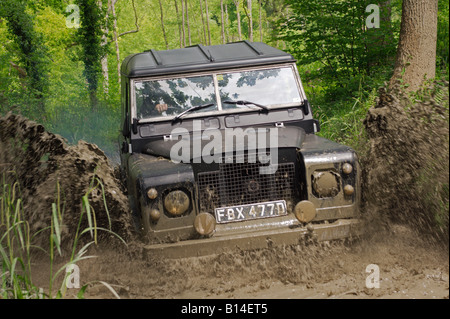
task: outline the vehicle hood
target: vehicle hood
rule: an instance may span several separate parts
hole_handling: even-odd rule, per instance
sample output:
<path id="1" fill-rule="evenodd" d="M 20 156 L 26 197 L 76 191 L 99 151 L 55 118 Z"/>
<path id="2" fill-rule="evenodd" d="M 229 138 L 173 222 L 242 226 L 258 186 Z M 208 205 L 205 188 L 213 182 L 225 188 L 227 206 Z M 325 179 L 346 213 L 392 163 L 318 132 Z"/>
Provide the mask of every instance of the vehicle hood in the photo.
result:
<path id="1" fill-rule="evenodd" d="M 232 150 L 256 151 L 262 147 L 262 149 L 283 148 L 301 148 L 304 141 L 306 133 L 302 128 L 293 126 L 283 127 L 258 127 L 258 133 L 250 130 L 234 131 L 235 136 L 231 146 L 229 145 L 231 140 L 227 134 L 231 134 L 230 131 L 217 129 L 213 134 L 207 131 L 199 132 L 192 132 L 174 135 L 169 138 L 160 137 L 146 143 L 143 149 L 143 153 L 155 156 L 161 156 L 167 158 L 171 158 L 171 152 L 178 151 L 178 155 L 183 152 L 191 160 L 202 156 L 202 150 L 211 150 L 214 144 L 214 154 L 222 153 L 223 154 L 228 153 Z M 248 140 L 248 136 L 251 136 L 250 143 Z M 247 138 L 243 137 L 247 135 Z"/>

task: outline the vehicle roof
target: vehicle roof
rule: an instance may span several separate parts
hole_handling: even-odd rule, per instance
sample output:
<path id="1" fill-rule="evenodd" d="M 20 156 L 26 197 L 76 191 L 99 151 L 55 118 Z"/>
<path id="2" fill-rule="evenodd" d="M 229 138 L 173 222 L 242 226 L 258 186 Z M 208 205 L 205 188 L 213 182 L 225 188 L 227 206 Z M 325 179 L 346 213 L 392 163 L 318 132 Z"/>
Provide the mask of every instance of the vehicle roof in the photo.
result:
<path id="1" fill-rule="evenodd" d="M 151 50 L 131 55 L 125 58 L 122 63 L 121 70 L 122 75 L 133 78 L 160 75 L 222 69 L 237 67 L 262 65 L 278 63 L 295 62 L 293 56 L 285 52 L 270 46 L 261 42 L 250 42 L 246 40 L 242 41 L 219 45 L 205 46 L 201 44 L 179 49 L 155 51 L 157 50 Z"/>

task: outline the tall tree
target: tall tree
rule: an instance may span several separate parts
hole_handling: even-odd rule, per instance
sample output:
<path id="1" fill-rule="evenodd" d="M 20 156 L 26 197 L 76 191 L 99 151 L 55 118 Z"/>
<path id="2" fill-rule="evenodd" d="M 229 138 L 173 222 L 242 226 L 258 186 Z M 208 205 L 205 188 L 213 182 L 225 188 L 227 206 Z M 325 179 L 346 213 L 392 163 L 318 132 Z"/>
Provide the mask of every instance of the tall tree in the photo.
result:
<path id="1" fill-rule="evenodd" d="M 262 0 L 259 0 L 259 28 L 260 42 L 264 41 L 263 40 L 262 22 Z"/>
<path id="2" fill-rule="evenodd" d="M 7 23 L 8 32 L 12 35 L 14 42 L 20 50 L 19 58 L 25 71 L 21 74 L 28 79 L 32 93 L 35 97 L 41 100 L 40 105 L 42 112 L 44 108 L 43 96 L 47 89 L 47 50 L 45 46 L 41 35 L 35 31 L 32 18 L 27 12 L 27 2 L 22 0 L 2 0 L 0 3 L 0 17 L 4 17 Z"/>
<path id="3" fill-rule="evenodd" d="M 270 34 L 269 38 L 273 39 L 277 39 L 277 47 L 280 40 L 280 33 L 279 20 L 284 24 L 288 19 L 288 17 L 284 16 L 284 10 L 287 5 L 288 0 L 266 0 L 263 4 L 264 10 L 266 13 L 265 21 L 264 21 L 267 25 L 266 32 Z"/>
<path id="4" fill-rule="evenodd" d="M 203 13 L 203 9 L 202 0 L 199 0 L 200 11 L 202 24 L 204 42 L 206 46 L 207 43 L 206 26 L 206 25 Z"/>
<path id="5" fill-rule="evenodd" d="M 389 62 L 385 53 L 386 47 L 393 48 L 392 55 L 395 51 L 395 42 L 386 38 L 389 34 L 393 36 L 388 24 L 384 25 L 382 29 L 368 27 L 366 19 L 370 17 L 366 9 L 371 0 L 345 0 L 346 5 L 334 0 L 308 1 L 286 0 L 290 13 L 288 19 L 283 19 L 280 33 L 289 46 L 289 50 L 298 58 L 299 63 L 307 65 L 318 61 L 324 66 L 311 71 L 310 77 L 326 78 L 335 82 L 334 85 L 354 90 L 354 86 L 360 83 L 359 79 L 362 74 L 371 76 L 376 73 Z M 381 45 L 382 40 L 386 45 Z"/>
<path id="6" fill-rule="evenodd" d="M 186 47 L 186 37 L 185 20 L 185 9 L 184 2 L 181 0 L 181 4 L 182 20 L 182 27 L 183 43 L 183 47 Z M 188 1 L 186 0 L 184 0 L 184 1 Z"/>
<path id="7" fill-rule="evenodd" d="M 179 16 L 179 11 L 178 7 L 177 0 L 174 0 L 176 14 L 177 22 L 179 33 L 179 45 L 181 49 L 183 46 L 183 39 L 184 29 L 182 32 L 182 28 Z M 182 27 L 184 28 L 184 26 Z"/>
<path id="8" fill-rule="evenodd" d="M 247 8 L 246 12 L 249 22 L 248 20 L 249 28 L 249 41 L 253 41 L 253 25 L 252 8 L 252 0 L 247 0 Z"/>
<path id="9" fill-rule="evenodd" d="M 185 4 L 186 20 L 188 35 L 189 46 L 190 45 L 192 45 L 191 35 L 191 31 L 189 17 L 188 0 L 185 0 Z"/>
<path id="10" fill-rule="evenodd" d="M 104 54 L 101 60 L 101 66 L 103 77 L 103 90 L 106 95 L 109 91 L 109 80 L 108 59 L 108 55 Z M 104 26 L 102 37 L 101 46 L 104 47 L 108 45 L 108 40 L 107 36 L 109 32 L 109 27 L 108 23 L 105 23 Z M 105 19 L 108 21 L 109 17 L 109 14 L 111 6 L 111 0 L 107 0 L 107 10 L 105 15 Z M 102 2 L 101 0 L 97 3 L 101 7 L 103 6 Z"/>
<path id="11" fill-rule="evenodd" d="M 117 15 L 116 17 L 115 5 L 118 0 L 112 0 L 110 6 L 111 4 L 111 11 L 113 19 L 113 38 L 115 46 L 116 55 L 117 69 L 118 81 L 120 84 L 121 79 L 120 72 L 121 65 L 120 67 L 120 52 L 118 40 Z"/>
<path id="12" fill-rule="evenodd" d="M 120 72 L 121 65 L 120 58 L 120 54 L 119 45 L 118 41 L 119 37 L 129 34 L 139 32 L 139 26 L 136 6 L 135 5 L 135 0 L 131 1 L 134 13 L 135 25 L 136 29 L 127 31 L 120 34 L 118 34 L 117 19 L 115 8 L 115 5 L 118 0 L 112 0 L 110 3 L 111 8 L 110 9 L 111 12 L 113 17 L 113 37 L 115 45 L 117 66 L 118 78 L 118 80 L 119 84 L 121 79 Z"/>
<path id="13" fill-rule="evenodd" d="M 84 64 L 84 75 L 87 81 L 91 107 L 92 110 L 96 111 L 98 102 L 97 97 L 98 78 L 101 67 L 100 61 L 105 54 L 106 53 L 105 48 L 101 43 L 104 30 L 105 17 L 105 13 L 95 0 L 77 0 L 77 4 L 80 9 L 80 20 L 81 24 L 77 34 L 78 41 L 82 46 L 81 59 Z"/>
<path id="14" fill-rule="evenodd" d="M 160 16 L 162 29 L 164 41 L 165 41 L 166 48 L 168 51 L 169 47 L 169 46 L 166 34 L 164 23 L 164 18 L 163 9 L 162 5 L 161 0 L 159 0 L 160 12 Z"/>
<path id="15" fill-rule="evenodd" d="M 400 36 L 396 59 L 394 73 L 391 79 L 391 84 L 401 78 L 403 83 L 408 84 L 408 90 L 413 91 L 417 90 L 423 82 L 425 77 L 430 79 L 435 77 L 436 62 L 437 23 L 438 0 L 403 0 L 402 9 L 402 18 L 400 32 Z"/>
<path id="16" fill-rule="evenodd" d="M 208 35 L 208 42 L 210 46 L 211 44 L 211 34 L 209 20 L 209 13 L 208 4 L 208 0 L 205 0 L 206 19 L 207 23 Z"/>
<path id="17" fill-rule="evenodd" d="M 238 36 L 240 42 L 242 39 L 241 21 L 240 14 L 240 1 L 242 0 L 233 0 L 234 3 L 236 7 L 237 22 L 238 30 Z"/>
<path id="18" fill-rule="evenodd" d="M 227 42 L 230 41 L 229 26 L 229 21 L 228 4 L 224 4 L 225 12 L 225 37 Z"/>
<path id="19" fill-rule="evenodd" d="M 226 41 L 225 38 L 225 30 L 224 13 L 224 9 L 223 0 L 220 0 L 221 14 L 221 32 L 222 42 L 224 45 Z"/>

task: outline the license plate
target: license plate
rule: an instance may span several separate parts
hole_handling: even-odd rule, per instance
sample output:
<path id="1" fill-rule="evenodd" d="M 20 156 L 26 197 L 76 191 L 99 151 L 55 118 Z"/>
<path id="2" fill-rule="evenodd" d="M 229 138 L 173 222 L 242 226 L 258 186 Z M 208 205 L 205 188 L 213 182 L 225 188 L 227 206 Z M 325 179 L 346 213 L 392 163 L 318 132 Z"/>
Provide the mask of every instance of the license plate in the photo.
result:
<path id="1" fill-rule="evenodd" d="M 287 211 L 286 204 L 285 200 L 281 200 L 275 201 L 268 202 L 234 206 L 218 208 L 215 209 L 215 215 L 217 223 L 221 223 L 236 222 L 240 221 L 249 220 L 287 215 Z"/>

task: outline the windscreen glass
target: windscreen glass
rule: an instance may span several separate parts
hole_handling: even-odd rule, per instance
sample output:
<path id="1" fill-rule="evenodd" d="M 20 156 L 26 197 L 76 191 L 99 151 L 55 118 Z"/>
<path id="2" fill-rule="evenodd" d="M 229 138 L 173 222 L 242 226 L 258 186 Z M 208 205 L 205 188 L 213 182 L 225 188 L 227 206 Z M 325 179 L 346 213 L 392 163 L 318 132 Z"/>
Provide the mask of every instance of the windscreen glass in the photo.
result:
<path id="1" fill-rule="evenodd" d="M 144 81 L 139 81 L 135 82 L 135 98 L 137 117 L 139 119 L 172 116 L 177 115 L 186 110 L 195 106 L 212 103 L 213 105 L 207 108 L 200 109 L 194 112 L 205 112 L 217 109 L 213 77 L 211 74 L 204 76 L 200 76 L 160 80 Z"/>
<path id="2" fill-rule="evenodd" d="M 283 105 L 301 102 L 299 91 L 292 68 L 288 67 L 277 68 L 261 70 L 243 71 L 231 73 L 217 74 L 219 90 L 222 103 L 224 109 L 243 107 L 252 107 L 252 105 L 227 104 L 226 101 L 244 101 L 251 102 L 267 106 L 274 106 Z"/>

